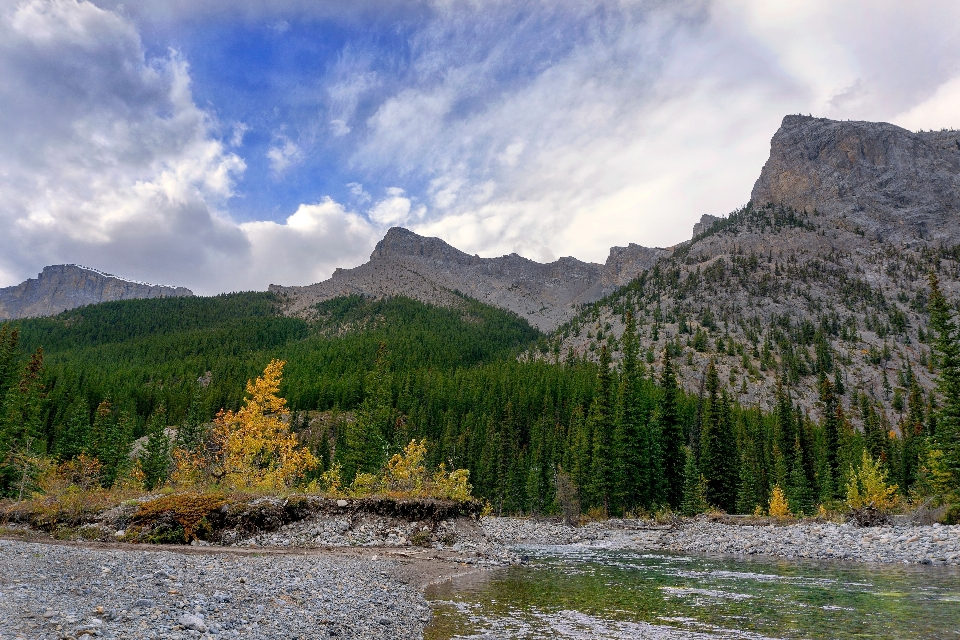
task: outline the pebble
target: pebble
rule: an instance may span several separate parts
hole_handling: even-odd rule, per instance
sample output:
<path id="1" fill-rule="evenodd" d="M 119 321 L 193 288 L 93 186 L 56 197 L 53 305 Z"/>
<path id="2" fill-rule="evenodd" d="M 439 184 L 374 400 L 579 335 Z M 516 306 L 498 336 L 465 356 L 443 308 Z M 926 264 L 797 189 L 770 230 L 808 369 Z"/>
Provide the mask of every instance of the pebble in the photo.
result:
<path id="1" fill-rule="evenodd" d="M 259 639 L 338 638 L 345 640 L 383 638 L 420 638 L 431 613 L 422 593 L 397 577 L 397 561 L 310 555 L 241 555 L 234 553 L 185 554 L 166 551 L 104 550 L 0 539 L 0 639 L 25 638 L 71 638 L 93 640 L 203 638 L 210 640 L 241 638 Z"/>
<path id="2" fill-rule="evenodd" d="M 612 520 L 589 523 L 582 527 L 572 527 L 554 522 L 533 519 L 488 517 L 482 520 L 482 526 L 491 538 L 504 545 L 519 544 L 543 545 L 574 544 L 609 547 L 734 555 L 756 555 L 793 558 L 935 565 L 960 565 L 960 525 L 946 526 L 937 524 L 926 526 L 903 524 L 861 528 L 852 523 L 808 522 L 781 525 L 767 524 L 729 524 L 700 519 L 687 519 L 666 525 L 640 520 Z"/>

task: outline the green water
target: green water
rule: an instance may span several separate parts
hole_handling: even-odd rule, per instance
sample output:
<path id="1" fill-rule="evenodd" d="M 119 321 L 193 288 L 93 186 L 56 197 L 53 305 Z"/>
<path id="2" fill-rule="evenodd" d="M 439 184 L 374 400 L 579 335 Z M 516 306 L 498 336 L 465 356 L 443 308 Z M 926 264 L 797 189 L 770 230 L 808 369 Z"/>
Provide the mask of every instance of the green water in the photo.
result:
<path id="1" fill-rule="evenodd" d="M 516 638 L 663 639 L 698 638 L 960 638 L 960 572 L 955 568 L 741 559 L 557 547 L 524 549 L 531 557 L 528 565 L 470 575 L 431 588 L 427 594 L 434 609 L 434 619 L 427 631 L 426 640 L 457 638 Z"/>

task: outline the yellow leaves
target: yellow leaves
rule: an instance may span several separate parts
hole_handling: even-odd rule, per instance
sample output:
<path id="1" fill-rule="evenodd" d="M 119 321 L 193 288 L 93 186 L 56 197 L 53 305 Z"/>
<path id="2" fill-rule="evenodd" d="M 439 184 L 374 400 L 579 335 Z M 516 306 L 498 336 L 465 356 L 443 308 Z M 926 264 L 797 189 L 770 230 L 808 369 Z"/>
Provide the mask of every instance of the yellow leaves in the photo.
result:
<path id="1" fill-rule="evenodd" d="M 444 464 L 441 464 L 433 477 L 434 496 L 459 501 L 466 501 L 471 499 L 472 485 L 469 484 L 469 470 L 465 469 L 456 469 L 447 474 Z"/>
<path id="2" fill-rule="evenodd" d="M 298 446 L 296 436 L 290 433 L 283 419 L 289 415 L 285 399 L 278 396 L 285 361 L 272 359 L 261 377 L 247 383 L 247 397 L 242 408 L 236 412 L 222 410 L 215 419 L 214 440 L 220 452 L 220 470 L 221 482 L 228 487 L 241 490 L 251 489 L 273 491 L 282 489 L 296 482 L 304 473 L 317 465 L 318 461 L 309 450 Z"/>
<path id="3" fill-rule="evenodd" d="M 791 512 L 783 491 L 779 485 L 775 485 L 772 491 L 769 503 L 768 512 L 771 517 L 787 517 L 791 515 Z"/>
<path id="4" fill-rule="evenodd" d="M 383 476 L 385 488 L 389 491 L 397 491 L 404 492 L 414 495 L 419 495 L 423 492 L 426 475 L 426 470 L 423 463 L 426 455 L 426 440 L 417 441 L 413 439 L 404 449 L 402 454 L 395 454 L 388 462 L 384 469 Z"/>
<path id="5" fill-rule="evenodd" d="M 460 501 L 472 500 L 472 487 L 469 482 L 469 470 L 459 469 L 448 472 L 445 464 L 441 464 L 431 476 L 425 464 L 427 449 L 426 440 L 412 440 L 401 452 L 392 456 L 378 475 L 364 472 L 358 473 L 350 487 L 344 487 L 342 479 L 342 466 L 338 463 L 333 463 L 330 468 L 320 476 L 319 482 L 311 483 L 311 490 L 320 489 L 329 496 L 347 496 L 358 498 L 378 493 L 394 498 L 429 497 Z"/>
<path id="6" fill-rule="evenodd" d="M 865 450 L 862 456 L 860 469 L 855 471 L 851 466 L 847 489 L 847 505 L 854 510 L 868 506 L 872 506 L 880 510 L 887 510 L 895 506 L 897 485 L 887 485 L 887 474 L 880 461 L 874 461 Z"/>

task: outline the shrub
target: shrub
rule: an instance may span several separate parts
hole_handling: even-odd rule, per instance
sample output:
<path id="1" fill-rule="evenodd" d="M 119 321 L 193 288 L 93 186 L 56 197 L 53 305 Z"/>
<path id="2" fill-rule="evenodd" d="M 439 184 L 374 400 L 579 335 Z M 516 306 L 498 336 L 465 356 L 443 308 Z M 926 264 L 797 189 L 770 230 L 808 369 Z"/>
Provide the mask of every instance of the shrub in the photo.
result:
<path id="1" fill-rule="evenodd" d="M 860 469 L 855 471 L 851 466 L 847 489 L 847 506 L 854 510 L 869 506 L 881 511 L 887 511 L 896 505 L 896 495 L 897 485 L 887 485 L 887 474 L 880 461 L 874 461 L 868 453 L 864 451 L 862 457 Z"/>
<path id="2" fill-rule="evenodd" d="M 203 524 L 204 519 L 213 511 L 229 503 L 227 497 L 218 493 L 199 494 L 191 493 L 169 495 L 140 504 L 132 519 L 134 524 L 156 529 L 147 539 L 152 542 L 177 543 L 189 542 L 197 537 L 198 530 Z M 158 527 L 158 523 L 170 525 L 174 523 L 179 526 Z"/>

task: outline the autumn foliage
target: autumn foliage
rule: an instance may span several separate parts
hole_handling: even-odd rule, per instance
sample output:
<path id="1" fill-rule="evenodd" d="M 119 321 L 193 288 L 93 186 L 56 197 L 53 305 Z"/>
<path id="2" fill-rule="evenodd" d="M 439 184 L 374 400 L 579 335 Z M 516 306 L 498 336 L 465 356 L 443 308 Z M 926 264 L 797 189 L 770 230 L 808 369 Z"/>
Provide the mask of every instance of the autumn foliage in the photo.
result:
<path id="1" fill-rule="evenodd" d="M 218 453 L 214 474 L 223 486 L 231 489 L 276 491 L 292 486 L 308 471 L 316 467 L 319 462 L 308 449 L 299 447 L 295 434 L 290 433 L 285 419 L 289 414 L 285 399 L 278 395 L 285 361 L 273 359 L 267 366 L 262 376 L 247 383 L 244 406 L 238 411 L 221 410 L 216 418 L 213 437 L 215 449 Z"/>

